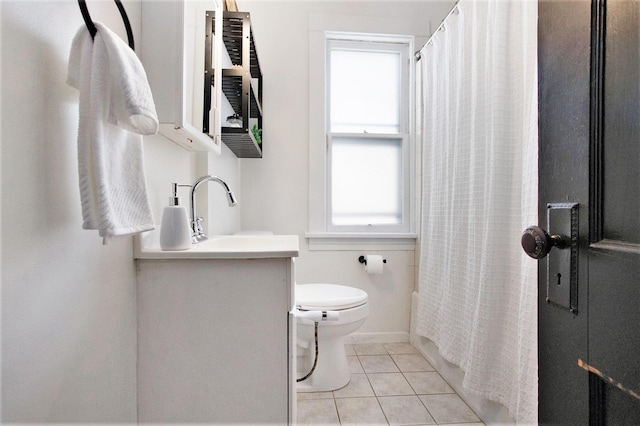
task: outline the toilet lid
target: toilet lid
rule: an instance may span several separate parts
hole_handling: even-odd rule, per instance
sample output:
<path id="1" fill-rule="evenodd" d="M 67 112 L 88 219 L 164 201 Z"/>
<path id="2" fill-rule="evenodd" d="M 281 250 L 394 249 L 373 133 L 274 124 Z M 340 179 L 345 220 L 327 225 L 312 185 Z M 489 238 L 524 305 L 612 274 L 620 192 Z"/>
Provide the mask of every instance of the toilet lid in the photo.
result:
<path id="1" fill-rule="evenodd" d="M 295 289 L 296 295 L 296 304 L 300 309 L 307 310 L 338 310 L 347 309 L 359 306 L 367 302 L 368 294 L 363 290 L 351 287 L 333 284 L 304 284 L 302 285 L 296 285 Z"/>

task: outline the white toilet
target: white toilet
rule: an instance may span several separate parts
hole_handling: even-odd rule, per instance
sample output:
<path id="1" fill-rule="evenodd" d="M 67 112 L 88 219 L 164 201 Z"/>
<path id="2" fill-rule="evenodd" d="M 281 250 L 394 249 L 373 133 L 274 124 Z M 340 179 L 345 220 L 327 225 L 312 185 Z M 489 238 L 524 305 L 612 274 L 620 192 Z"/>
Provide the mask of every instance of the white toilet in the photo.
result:
<path id="1" fill-rule="evenodd" d="M 344 346 L 344 337 L 356 331 L 364 322 L 369 312 L 367 292 L 359 289 L 341 285 L 331 284 L 300 284 L 295 287 L 296 307 L 302 311 L 337 311 L 340 318 L 336 321 L 320 321 L 318 328 L 318 359 L 316 367 L 312 374 L 305 380 L 297 383 L 297 392 L 315 392 L 336 390 L 348 384 L 350 380 L 350 372 Z M 298 374 L 301 378 L 311 369 L 315 356 L 315 329 L 313 320 L 297 318 L 297 329 L 298 351 L 306 354 L 307 362 L 302 372 L 298 368 Z"/>

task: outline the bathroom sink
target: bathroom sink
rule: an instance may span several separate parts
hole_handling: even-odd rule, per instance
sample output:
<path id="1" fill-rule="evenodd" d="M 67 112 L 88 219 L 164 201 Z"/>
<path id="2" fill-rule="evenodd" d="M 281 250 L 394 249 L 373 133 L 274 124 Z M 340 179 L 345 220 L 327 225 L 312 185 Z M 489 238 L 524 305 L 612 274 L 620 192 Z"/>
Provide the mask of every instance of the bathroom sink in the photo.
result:
<path id="1" fill-rule="evenodd" d="M 289 236 L 263 235 L 227 235 L 223 236 L 213 236 L 208 239 L 193 246 L 192 250 L 211 251 L 238 252 L 273 251 L 287 250 L 291 242 Z M 296 240 L 297 246 L 297 237 L 293 236 Z"/>
<path id="2" fill-rule="evenodd" d="M 299 253 L 298 235 L 230 235 L 210 236 L 208 240 L 195 244 L 189 250 L 173 251 L 163 251 L 160 247 L 157 232 L 153 231 L 135 238 L 134 249 L 136 258 L 143 259 L 235 259 L 260 258 L 297 257 Z"/>

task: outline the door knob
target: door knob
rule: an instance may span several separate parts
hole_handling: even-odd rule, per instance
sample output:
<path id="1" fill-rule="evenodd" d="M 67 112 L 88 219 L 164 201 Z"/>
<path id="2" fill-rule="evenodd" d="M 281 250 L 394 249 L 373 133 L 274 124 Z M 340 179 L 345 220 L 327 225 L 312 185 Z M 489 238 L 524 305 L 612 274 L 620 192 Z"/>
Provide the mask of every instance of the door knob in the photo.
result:
<path id="1" fill-rule="evenodd" d="M 529 226 L 523 233 L 521 239 L 521 244 L 523 249 L 527 255 L 534 259 L 542 259 L 548 254 L 552 247 L 563 249 L 570 245 L 571 242 L 559 235 L 550 235 L 543 229 L 537 226 Z"/>

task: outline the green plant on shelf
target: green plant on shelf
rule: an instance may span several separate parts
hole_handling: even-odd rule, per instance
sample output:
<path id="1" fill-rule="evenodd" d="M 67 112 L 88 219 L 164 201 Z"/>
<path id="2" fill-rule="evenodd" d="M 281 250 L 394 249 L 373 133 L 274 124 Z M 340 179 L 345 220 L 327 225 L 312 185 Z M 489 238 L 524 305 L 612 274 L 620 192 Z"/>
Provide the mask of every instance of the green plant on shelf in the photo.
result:
<path id="1" fill-rule="evenodd" d="M 254 124 L 252 128 L 252 133 L 254 137 L 254 138 L 258 144 L 259 145 L 261 145 L 261 141 L 262 129 L 258 128 L 258 124 Z"/>

